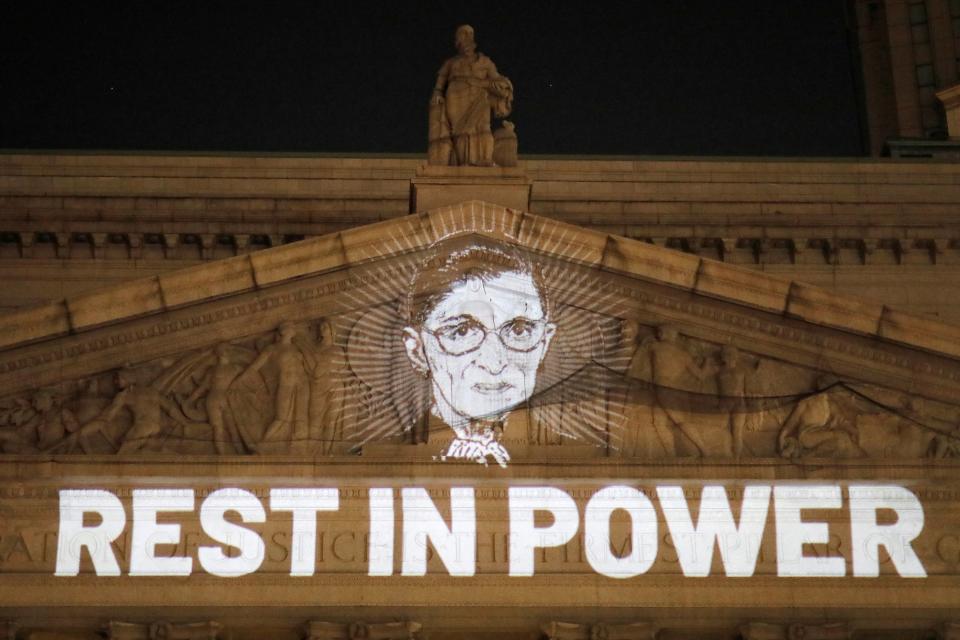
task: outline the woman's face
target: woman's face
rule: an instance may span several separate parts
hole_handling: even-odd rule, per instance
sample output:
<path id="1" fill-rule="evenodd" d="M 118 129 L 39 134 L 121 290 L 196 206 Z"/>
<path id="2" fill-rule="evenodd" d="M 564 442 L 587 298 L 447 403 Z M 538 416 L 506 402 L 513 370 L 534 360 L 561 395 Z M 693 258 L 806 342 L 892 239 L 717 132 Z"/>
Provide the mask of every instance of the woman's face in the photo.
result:
<path id="1" fill-rule="evenodd" d="M 405 331 L 408 354 L 416 365 L 417 360 L 410 347 L 422 346 L 422 356 L 431 374 L 434 398 L 442 416 L 464 418 L 499 417 L 513 407 L 527 400 L 534 391 L 537 371 L 555 331 L 555 325 L 547 321 L 535 284 L 529 273 L 505 272 L 484 281 L 479 278 L 472 278 L 457 284 L 433 307 L 420 328 Z M 419 346 L 411 340 L 415 331 Z"/>

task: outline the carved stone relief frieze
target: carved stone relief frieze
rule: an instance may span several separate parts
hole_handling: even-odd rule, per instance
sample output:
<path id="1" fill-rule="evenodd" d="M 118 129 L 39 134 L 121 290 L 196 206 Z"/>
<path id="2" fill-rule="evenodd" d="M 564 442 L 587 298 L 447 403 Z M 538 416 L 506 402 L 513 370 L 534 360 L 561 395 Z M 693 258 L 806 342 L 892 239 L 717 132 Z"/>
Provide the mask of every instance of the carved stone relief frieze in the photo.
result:
<path id="1" fill-rule="evenodd" d="M 304 640 L 415 640 L 422 628 L 421 623 L 409 621 L 400 621 L 384 623 L 368 623 L 364 622 L 344 623 L 336 623 L 321 621 L 309 621 L 305 627 Z"/>
<path id="2" fill-rule="evenodd" d="M 332 442 L 338 442 L 344 390 L 340 382 L 345 361 L 342 349 L 335 344 L 333 325 L 322 319 L 312 323 L 282 323 L 276 331 L 239 342 L 226 342 L 179 356 L 113 370 L 90 378 L 0 401 L 0 447 L 6 453 L 112 453 L 125 454 L 155 452 L 239 454 L 260 453 L 332 452 Z"/>
<path id="3" fill-rule="evenodd" d="M 0 399 L 0 452 L 12 454 L 277 454 L 332 455 L 361 452 L 367 446 L 436 443 L 428 455 L 504 465 L 527 447 L 577 445 L 585 454 L 644 459 L 687 457 L 711 459 L 777 458 L 794 462 L 824 459 L 956 457 L 960 451 L 960 411 L 952 404 L 873 384 L 831 370 L 833 361 L 823 354 L 810 363 L 810 352 L 860 358 L 859 346 L 813 332 L 671 297 L 653 287 L 636 287 L 607 274 L 558 260 L 538 258 L 508 245 L 464 236 L 399 261 L 357 270 L 347 278 L 287 287 L 273 296 L 213 305 L 200 312 L 197 324 L 179 315 L 128 327 L 110 368 Z M 164 355 L 116 367 L 120 355 L 136 358 L 138 340 L 162 343 Z M 756 338 L 757 330 L 795 344 L 804 356 L 793 361 L 780 343 L 771 355 Z M 177 352 L 178 333 L 152 333 L 157 321 L 200 330 Z M 918 367 L 906 356 L 870 354 L 877 366 Z M 73 342 L 58 352 L 75 363 L 93 356 Z M 30 366 L 25 357 L 6 364 Z M 231 330 L 213 328 L 219 322 L 230 323 Z"/>
<path id="4" fill-rule="evenodd" d="M 541 625 L 541 629 L 547 640 L 652 640 L 656 637 L 657 629 L 651 622 L 638 622 L 623 624 L 597 623 L 592 625 L 552 621 Z"/>
<path id="5" fill-rule="evenodd" d="M 731 343 L 717 344 L 691 337 L 672 324 L 654 326 L 563 306 L 550 312 L 556 328 L 553 347 L 541 357 L 536 384 L 527 398 L 503 413 L 502 424 L 491 423 L 488 441 L 479 453 L 461 456 L 482 461 L 521 442 L 533 446 L 586 445 L 605 455 L 632 458 L 693 457 L 717 459 L 778 458 L 793 461 L 820 459 L 951 458 L 960 455 L 960 413 L 956 407 L 761 356 Z M 392 305 L 377 309 L 303 322 L 283 322 L 273 331 L 115 370 L 0 400 L 0 451 L 5 453 L 104 454 L 174 453 L 235 455 L 258 454 L 332 455 L 356 452 L 369 443 L 418 443 L 443 438 L 448 429 L 430 403 L 437 403 L 436 372 L 418 370 L 407 354 Z"/>
<path id="6" fill-rule="evenodd" d="M 625 404 L 622 455 L 643 457 L 686 456 L 719 458 L 778 457 L 794 461 L 817 459 L 956 457 L 960 433 L 957 407 L 871 385 L 752 354 L 732 344 L 717 345 L 683 336 L 674 326 L 643 327 L 632 321 L 625 321 L 621 332 L 623 348 L 630 354 L 623 371 L 631 397 Z"/>

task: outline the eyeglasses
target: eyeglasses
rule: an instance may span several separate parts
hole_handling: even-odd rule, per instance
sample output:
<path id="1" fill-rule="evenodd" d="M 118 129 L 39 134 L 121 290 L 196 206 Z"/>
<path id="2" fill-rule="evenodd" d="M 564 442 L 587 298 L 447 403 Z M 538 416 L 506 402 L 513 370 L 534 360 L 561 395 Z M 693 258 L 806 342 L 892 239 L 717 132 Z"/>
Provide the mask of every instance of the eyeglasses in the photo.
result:
<path id="1" fill-rule="evenodd" d="M 518 352 L 529 352 L 535 349 L 543 339 L 547 325 L 546 318 L 532 320 L 521 317 L 514 318 L 494 330 L 487 327 L 473 317 L 463 316 L 456 321 L 433 330 L 425 330 L 435 337 L 442 350 L 449 355 L 462 355 L 479 349 L 485 340 L 489 332 L 494 331 L 505 347 L 510 350 Z"/>

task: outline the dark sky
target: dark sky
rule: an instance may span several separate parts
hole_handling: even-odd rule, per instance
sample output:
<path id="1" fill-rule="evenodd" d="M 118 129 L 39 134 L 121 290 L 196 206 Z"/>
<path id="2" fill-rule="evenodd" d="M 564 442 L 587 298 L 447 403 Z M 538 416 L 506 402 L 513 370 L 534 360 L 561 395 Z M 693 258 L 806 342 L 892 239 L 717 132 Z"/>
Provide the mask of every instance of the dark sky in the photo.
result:
<path id="1" fill-rule="evenodd" d="M 631 2 L 373 2 L 342 0 L 338 2 L 98 2 L 86 0 L 66 3 L 20 2 L 5 6 L 0 35 L 0 148 L 41 148 L 422 153 L 426 147 L 426 106 L 440 63 L 453 53 L 453 28 L 465 21 L 475 26 L 480 47 L 516 87 L 514 115 L 522 154 L 859 155 L 861 146 L 856 91 L 842 0 L 635 0 Z"/>

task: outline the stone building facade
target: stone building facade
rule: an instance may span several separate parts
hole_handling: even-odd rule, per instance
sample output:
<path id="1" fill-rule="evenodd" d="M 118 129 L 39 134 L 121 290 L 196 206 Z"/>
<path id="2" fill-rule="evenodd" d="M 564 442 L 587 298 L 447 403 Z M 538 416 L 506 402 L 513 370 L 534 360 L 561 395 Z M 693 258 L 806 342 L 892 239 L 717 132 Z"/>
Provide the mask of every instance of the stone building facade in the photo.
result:
<path id="1" fill-rule="evenodd" d="M 62 154 L 0 155 L 0 275 L 5 283 L 0 331 L 0 629 L 11 638 L 536 638 L 580 639 L 955 638 L 960 631 L 960 430 L 959 245 L 960 164 L 898 160 L 525 159 L 516 169 L 432 168 L 413 158 Z"/>
<path id="2" fill-rule="evenodd" d="M 956 138 L 959 134 L 949 128 L 942 93 L 960 83 L 960 4 L 955 0 L 853 0 L 850 5 L 856 27 L 863 82 L 863 94 L 870 154 L 880 155 L 887 151 L 895 155 L 929 155 L 939 153 L 956 155 L 956 146 L 946 141 L 948 137 Z M 918 139 L 932 141 L 925 145 L 916 144 Z"/>
<path id="3" fill-rule="evenodd" d="M 689 159 L 525 159 L 522 176 L 508 176 L 513 170 L 489 170 L 503 179 L 499 187 L 483 176 L 464 186 L 446 182 L 446 198 L 428 196 L 427 208 L 469 199 L 487 200 L 582 227 L 626 237 L 784 277 L 793 277 L 849 295 L 866 297 L 946 320 L 960 320 L 957 230 L 960 164 L 863 159 L 813 160 Z M 26 155 L 2 155 L 0 258 L 6 283 L 2 306 L 9 310 L 83 292 L 93 288 L 201 264 L 403 216 L 412 210 L 415 182 L 421 192 L 433 183 L 443 187 L 444 177 L 432 177 L 417 158 L 60 154 Z"/>

